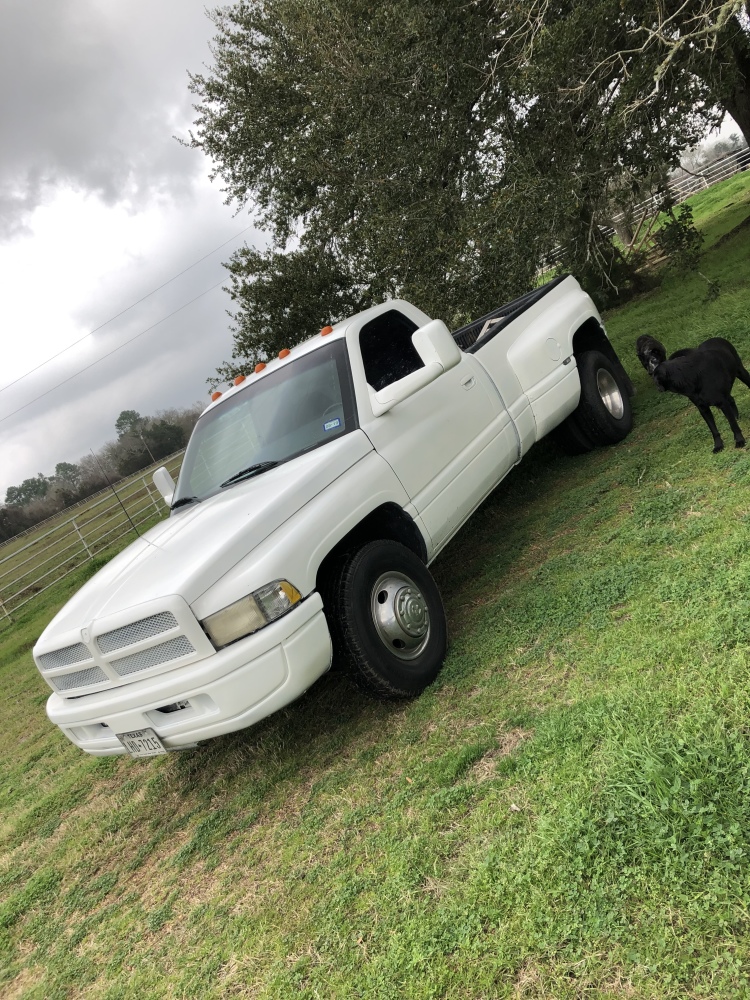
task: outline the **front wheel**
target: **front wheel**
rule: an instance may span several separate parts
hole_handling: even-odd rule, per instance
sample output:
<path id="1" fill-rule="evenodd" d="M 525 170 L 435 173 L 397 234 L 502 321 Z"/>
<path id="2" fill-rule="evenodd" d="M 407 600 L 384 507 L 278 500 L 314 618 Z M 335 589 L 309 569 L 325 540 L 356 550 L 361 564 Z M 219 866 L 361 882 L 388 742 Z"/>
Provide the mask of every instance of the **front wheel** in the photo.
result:
<path id="1" fill-rule="evenodd" d="M 624 439 L 632 428 L 633 419 L 628 390 L 621 369 L 600 351 L 592 350 L 583 353 L 577 361 L 581 386 L 581 397 L 575 416 L 582 431 L 594 445 L 605 445 L 614 444 Z"/>
<path id="2" fill-rule="evenodd" d="M 324 596 L 326 615 L 334 646 L 334 654 L 359 686 L 384 699 L 408 698 L 418 695 L 436 678 L 445 657 L 447 638 L 445 615 L 439 591 L 428 569 L 411 550 L 392 540 L 376 540 L 343 555 L 334 569 Z"/>

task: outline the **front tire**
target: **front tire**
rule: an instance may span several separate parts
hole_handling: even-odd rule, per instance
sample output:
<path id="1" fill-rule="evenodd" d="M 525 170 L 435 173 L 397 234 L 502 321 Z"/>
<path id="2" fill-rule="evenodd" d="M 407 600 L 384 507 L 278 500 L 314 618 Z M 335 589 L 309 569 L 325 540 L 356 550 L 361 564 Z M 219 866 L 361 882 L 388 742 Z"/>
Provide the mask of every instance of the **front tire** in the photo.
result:
<path id="1" fill-rule="evenodd" d="M 325 610 L 336 658 L 359 686 L 382 699 L 414 698 L 435 680 L 446 654 L 447 634 L 444 610 L 438 589 L 426 566 L 411 550 L 392 540 L 376 540 L 343 555 L 333 570 L 324 594 Z"/>
<path id="2" fill-rule="evenodd" d="M 632 428 L 633 419 L 628 390 L 622 371 L 608 357 L 596 350 L 585 351 L 577 360 L 581 389 L 580 401 L 575 414 L 581 429 L 594 445 L 609 445 L 617 443 L 625 438 Z"/>

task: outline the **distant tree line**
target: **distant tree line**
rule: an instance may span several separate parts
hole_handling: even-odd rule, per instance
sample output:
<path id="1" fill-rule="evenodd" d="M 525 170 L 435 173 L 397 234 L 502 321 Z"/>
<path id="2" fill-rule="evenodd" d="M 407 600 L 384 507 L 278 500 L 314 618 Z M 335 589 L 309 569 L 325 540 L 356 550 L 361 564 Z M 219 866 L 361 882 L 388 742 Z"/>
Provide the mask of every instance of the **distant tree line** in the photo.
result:
<path id="1" fill-rule="evenodd" d="M 107 479 L 114 483 L 183 448 L 204 405 L 197 403 L 188 408 L 161 411 L 152 417 L 142 416 L 135 410 L 123 410 L 115 423 L 117 439 L 106 444 L 95 454 L 83 455 L 77 463 L 59 462 L 50 476 L 40 473 L 6 490 L 4 505 L 0 506 L 0 542 L 5 540 L 99 491 L 107 486 Z"/>

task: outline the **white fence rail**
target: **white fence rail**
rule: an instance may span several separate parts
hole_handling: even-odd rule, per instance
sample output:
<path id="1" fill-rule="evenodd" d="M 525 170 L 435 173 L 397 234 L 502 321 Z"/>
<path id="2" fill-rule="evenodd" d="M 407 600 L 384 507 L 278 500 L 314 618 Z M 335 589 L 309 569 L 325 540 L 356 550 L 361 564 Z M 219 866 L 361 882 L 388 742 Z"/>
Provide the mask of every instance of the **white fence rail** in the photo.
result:
<path id="1" fill-rule="evenodd" d="M 725 154 L 708 164 L 698 172 L 690 173 L 685 172 L 669 182 L 667 186 L 676 204 L 683 202 L 693 194 L 706 189 L 738 173 L 750 169 L 750 146 L 736 151 Z M 660 193 L 651 196 L 633 207 L 630 214 L 632 219 L 643 221 L 659 212 L 665 196 Z M 543 274 L 562 256 L 564 246 L 556 246 L 545 256 L 545 263 L 538 273 Z M 606 236 L 612 236 L 616 233 L 612 226 L 599 226 L 600 231 Z M 625 212 L 613 216 L 613 222 L 618 223 L 626 220 Z"/>
<path id="2" fill-rule="evenodd" d="M 725 154 L 713 161 L 697 172 L 687 173 L 669 181 L 668 188 L 676 203 L 681 203 L 693 194 L 706 189 L 734 175 L 750 168 L 750 146 L 737 151 Z M 656 194 L 635 206 L 633 213 L 635 217 L 651 213 L 659 209 L 664 196 Z"/>
<path id="3" fill-rule="evenodd" d="M 0 623 L 10 624 L 14 612 L 92 559 L 118 539 L 128 535 L 135 539 L 137 529 L 167 515 L 169 510 L 151 480 L 149 469 L 139 475 L 102 492 L 78 505 L 79 511 L 70 517 L 59 515 L 8 541 L 0 549 Z M 173 475 L 179 470 L 183 452 L 165 462 Z"/>

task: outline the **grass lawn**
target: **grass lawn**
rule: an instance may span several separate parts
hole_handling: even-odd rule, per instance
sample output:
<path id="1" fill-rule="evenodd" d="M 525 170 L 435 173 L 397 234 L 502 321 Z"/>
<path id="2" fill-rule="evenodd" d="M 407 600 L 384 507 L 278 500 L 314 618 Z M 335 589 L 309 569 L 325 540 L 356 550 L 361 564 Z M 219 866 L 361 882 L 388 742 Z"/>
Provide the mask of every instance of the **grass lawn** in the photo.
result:
<path id="1" fill-rule="evenodd" d="M 731 231 L 749 216 L 750 210 L 750 170 L 746 170 L 688 199 L 688 204 L 692 206 L 694 222 L 704 234 L 704 247 L 711 247 L 719 239 Z"/>
<path id="2" fill-rule="evenodd" d="M 187 753 L 146 761 L 88 758 L 70 745 L 43 717 L 47 693 L 28 652 L 49 615 L 81 579 L 40 597 L 0 640 L 1 712 L 0 992 L 4 997 L 409 998 L 733 998 L 750 994 L 750 464 L 746 450 L 711 454 L 711 437 L 697 411 L 682 397 L 657 394 L 634 356 L 635 337 L 649 331 L 673 349 L 725 334 L 750 361 L 750 226 L 741 227 L 735 205 L 706 204 L 701 222 L 713 235 L 700 269 L 723 288 L 717 301 L 704 303 L 706 283 L 699 275 L 668 277 L 661 288 L 607 317 L 608 330 L 637 387 L 634 431 L 622 445 L 571 459 L 543 441 L 487 502 L 434 565 L 449 617 L 450 649 L 440 680 L 416 702 L 391 705 L 373 703 L 330 674 L 298 702 L 257 726 Z M 750 435 L 750 392 L 737 385 L 740 425 Z"/>

